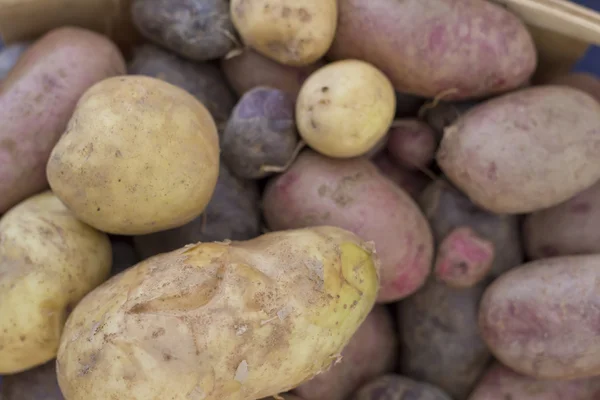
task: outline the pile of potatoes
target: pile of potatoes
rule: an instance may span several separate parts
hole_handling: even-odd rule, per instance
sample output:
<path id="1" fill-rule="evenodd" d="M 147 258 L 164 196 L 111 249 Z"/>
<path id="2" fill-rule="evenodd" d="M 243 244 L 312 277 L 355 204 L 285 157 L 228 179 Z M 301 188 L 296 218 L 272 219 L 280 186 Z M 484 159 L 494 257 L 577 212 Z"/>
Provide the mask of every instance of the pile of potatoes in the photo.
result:
<path id="1" fill-rule="evenodd" d="M 510 11 L 487 0 L 131 0 L 129 15 L 143 41 L 129 52 L 108 37 L 76 24 L 52 29 L 30 41 L 9 44 L 0 53 L 0 400 L 599 400 L 600 392 L 600 79 L 587 73 L 558 76 L 549 82 L 532 84 L 539 57 L 528 26 Z"/>

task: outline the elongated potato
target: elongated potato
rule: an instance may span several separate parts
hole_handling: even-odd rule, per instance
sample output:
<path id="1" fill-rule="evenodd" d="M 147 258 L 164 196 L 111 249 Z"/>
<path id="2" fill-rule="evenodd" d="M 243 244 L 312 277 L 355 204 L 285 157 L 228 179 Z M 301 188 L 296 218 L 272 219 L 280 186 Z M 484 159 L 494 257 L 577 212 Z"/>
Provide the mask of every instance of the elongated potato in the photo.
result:
<path id="1" fill-rule="evenodd" d="M 553 206 L 566 200 L 591 186 L 600 179 L 600 104 L 584 92 L 564 86 L 547 85 L 520 90 L 488 101 L 472 109 L 446 130 L 437 155 L 438 164 L 451 181 L 461 189 L 476 204 L 494 213 L 526 213 Z"/>
<path id="2" fill-rule="evenodd" d="M 64 400 L 57 381 L 55 362 L 54 360 L 39 367 L 18 374 L 10 375 L 4 377 L 4 382 L 0 381 L 0 400 Z"/>
<path id="3" fill-rule="evenodd" d="M 111 265 L 111 246 L 108 237 L 77 220 L 71 212 L 49 191 L 27 199 L 13 208 L 3 216 L 0 222 L 0 374 L 14 374 L 45 363 L 55 358 L 64 324 L 69 313 L 82 297 L 109 277 Z"/>
<path id="4" fill-rule="evenodd" d="M 45 189 L 48 185 L 45 168 L 52 149 L 64 131 L 79 98 L 91 86 L 104 78 L 125 73 L 124 59 L 114 44 L 101 35 L 78 28 L 60 28 L 45 35 L 28 49 L 0 86 L 0 162 L 0 215 L 24 199 Z"/>
<path id="5" fill-rule="evenodd" d="M 294 66 L 304 66 L 315 62 L 324 56 L 333 41 L 337 23 L 337 0 L 304 0 L 300 3 L 294 0 L 230 0 L 230 12 L 233 23 L 245 44 L 260 53 L 282 64 Z"/>
<path id="6" fill-rule="evenodd" d="M 487 289 L 480 306 L 479 323 L 482 336 L 497 359 L 515 371 L 535 378 L 546 379 L 574 379 L 600 375 L 600 359 L 596 356 L 600 351 L 600 339 L 598 323 L 600 319 L 600 298 L 597 285 L 600 278 L 600 255 L 595 255 L 557 257 L 530 262 L 503 275 L 495 281 Z"/>
<path id="7" fill-rule="evenodd" d="M 318 154 L 310 149 L 301 153 L 290 169 L 270 182 L 263 195 L 263 209 L 266 222 L 271 229 L 278 230 L 324 225 L 334 225 L 354 232 L 365 240 L 372 240 L 382 261 L 381 286 L 378 302 L 392 302 L 410 295 L 422 286 L 430 272 L 433 248 L 432 237 L 427 221 L 418 207 L 408 194 L 382 175 L 374 164 L 365 158 L 342 160 L 331 159 Z"/>
<path id="8" fill-rule="evenodd" d="M 367 0 L 346 0 L 338 2 L 339 16 L 336 36 L 328 55 L 332 60 L 358 58 L 374 64 L 392 80 L 396 90 L 430 98 L 440 95 L 446 100 L 480 97 L 506 91 L 519 86 L 531 76 L 537 64 L 535 47 L 532 38 L 524 24 L 513 14 L 499 6 L 483 0 Z"/>
<path id="9" fill-rule="evenodd" d="M 272 233 L 245 242 L 218 242 L 193 245 L 149 259 L 113 278 L 86 297 L 73 312 L 67 323 L 58 356 L 57 371 L 60 386 L 67 400 L 104 400 L 113 398 L 134 400 L 175 399 L 232 400 L 258 399 L 287 391 L 327 368 L 339 355 L 373 306 L 377 295 L 379 262 L 371 246 L 349 232 L 333 226 Z"/>

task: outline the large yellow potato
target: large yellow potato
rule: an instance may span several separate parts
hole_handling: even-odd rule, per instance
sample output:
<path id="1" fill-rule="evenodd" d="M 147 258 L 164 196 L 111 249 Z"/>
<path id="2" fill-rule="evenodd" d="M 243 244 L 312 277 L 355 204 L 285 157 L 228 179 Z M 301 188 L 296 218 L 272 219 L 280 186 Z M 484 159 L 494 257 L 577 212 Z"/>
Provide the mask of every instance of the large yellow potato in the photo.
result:
<path id="1" fill-rule="evenodd" d="M 359 60 L 345 60 L 329 64 L 313 73 L 304 83 L 298 96 L 296 107 L 296 121 L 299 132 L 306 143 L 319 152 L 330 157 L 347 158 L 363 155 L 376 146 L 388 131 L 396 112 L 396 99 L 394 90 L 388 78 L 374 66 Z"/>
<path id="2" fill-rule="evenodd" d="M 112 259 L 111 246 L 108 236 L 78 221 L 51 192 L 46 192 L 25 200 L 5 214 L 0 221 L 0 375 L 17 373 L 45 363 L 56 356 L 61 333 L 69 312 L 83 296 L 109 277 Z"/>
<path id="3" fill-rule="evenodd" d="M 217 129 L 213 119 L 205 107 L 186 91 L 161 80 L 143 76 L 122 76 L 104 80 L 93 86 L 84 94 L 78 103 L 66 131 L 54 149 L 47 166 L 47 176 L 53 191 L 81 220 L 98 229 L 109 233 L 129 235 L 146 234 L 181 226 L 199 216 L 209 201 L 216 185 L 219 168 L 219 147 Z"/>
<path id="4" fill-rule="evenodd" d="M 333 41 L 337 25 L 337 0 L 231 0 L 230 7 L 232 22 L 246 45 L 254 49 L 265 56 L 282 64 L 294 66 L 304 66 L 315 62 L 326 54 Z"/>
<path id="5" fill-rule="evenodd" d="M 377 296 L 379 262 L 370 245 L 347 231 L 332 226 L 270 233 L 245 242 L 217 242 L 189 245 L 181 249 L 153 257 L 116 276 L 87 296 L 73 312 L 67 323 L 58 354 L 57 371 L 60 386 L 67 400 L 201 400 L 253 400 L 284 392 L 325 370 L 334 362 L 373 306 Z"/>

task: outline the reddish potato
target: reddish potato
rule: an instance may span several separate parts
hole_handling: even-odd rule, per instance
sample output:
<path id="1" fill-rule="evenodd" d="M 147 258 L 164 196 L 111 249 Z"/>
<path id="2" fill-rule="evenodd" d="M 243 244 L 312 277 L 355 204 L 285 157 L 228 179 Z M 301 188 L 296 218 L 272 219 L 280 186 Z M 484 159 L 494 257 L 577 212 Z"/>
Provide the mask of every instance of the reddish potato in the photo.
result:
<path id="1" fill-rule="evenodd" d="M 525 375 L 541 379 L 575 379 L 600 375 L 600 339 L 598 322 L 600 318 L 600 297 L 597 292 L 600 279 L 600 255 L 582 255 L 559 257 L 534 261 L 505 273 L 488 287 L 480 305 L 479 325 L 482 336 L 497 359 L 510 368 Z"/>
<path id="2" fill-rule="evenodd" d="M 54 360 L 39 367 L 17 374 L 4 376 L 0 383 L 0 400 L 65 400 L 60 390 L 57 379 L 55 366 L 56 362 Z"/>
<path id="3" fill-rule="evenodd" d="M 551 83 L 557 85 L 564 85 L 572 87 L 586 92 L 592 96 L 598 101 L 600 101 L 600 79 L 595 75 L 590 73 L 580 72 L 558 77 L 552 80 Z"/>
<path id="4" fill-rule="evenodd" d="M 311 380 L 299 386 L 295 391 L 298 395 L 307 400 L 344 400 L 362 385 L 388 372 L 392 371 L 395 364 L 397 349 L 397 344 L 395 328 L 388 310 L 383 306 L 376 306 L 371 312 L 352 338 L 348 345 L 343 349 L 341 361 L 337 362 L 327 371 L 318 375 Z"/>
<path id="5" fill-rule="evenodd" d="M 377 379 L 362 387 L 354 396 L 352 400 L 447 400 L 453 400 L 446 393 L 434 386 L 424 382 L 420 382 L 398 375 L 386 375 Z"/>
<path id="6" fill-rule="evenodd" d="M 352 231 L 364 239 L 374 241 L 382 262 L 381 273 L 381 288 L 378 299 L 379 303 L 395 301 L 414 293 L 424 282 L 430 271 L 433 246 L 431 233 L 428 224 L 415 203 L 408 194 L 381 175 L 374 164 L 364 157 L 344 160 L 327 158 L 310 150 L 304 150 L 288 171 L 270 181 L 263 196 L 263 209 L 269 228 L 276 230 L 322 225 L 333 225 Z"/>
<path id="7" fill-rule="evenodd" d="M 395 120 L 389 133 L 389 138 L 387 144 L 387 148 L 389 153 L 397 163 L 406 168 L 413 169 L 424 169 L 433 161 L 435 152 L 437 145 L 434 131 L 425 123 L 415 119 Z"/>
<path id="8" fill-rule="evenodd" d="M 485 374 L 467 400 L 505 400 L 509 399 L 520 400 L 593 400 L 600 399 L 600 377 L 579 380 L 559 381 L 538 380 L 517 373 L 499 363 L 494 363 Z"/>
<path id="9" fill-rule="evenodd" d="M 382 174 L 392 181 L 398 186 L 406 191 L 412 198 L 417 199 L 425 188 L 429 183 L 429 178 L 424 174 L 418 171 L 412 171 L 399 166 L 392 160 L 388 153 L 384 151 L 376 155 L 373 159 L 374 164 L 376 165 Z"/>

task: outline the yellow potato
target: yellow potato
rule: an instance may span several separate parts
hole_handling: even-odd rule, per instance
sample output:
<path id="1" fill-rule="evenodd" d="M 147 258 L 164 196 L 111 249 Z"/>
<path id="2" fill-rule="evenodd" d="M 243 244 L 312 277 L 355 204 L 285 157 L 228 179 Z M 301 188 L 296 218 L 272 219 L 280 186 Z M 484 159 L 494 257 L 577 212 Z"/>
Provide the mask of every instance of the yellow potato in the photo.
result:
<path id="1" fill-rule="evenodd" d="M 371 246 L 349 232 L 333 226 L 270 233 L 245 242 L 216 242 L 195 244 L 145 260 L 99 287 L 80 303 L 67 323 L 58 354 L 57 371 L 60 386 L 67 400 L 99 400 L 116 399 L 139 400 L 245 400 L 262 398 L 289 390 L 326 369 L 334 362 L 373 306 L 377 295 L 379 261 Z"/>
<path id="2" fill-rule="evenodd" d="M 282 64 L 294 66 L 304 66 L 312 63 L 324 56 L 333 42 L 337 25 L 337 5 L 336 0 L 305 0 L 301 1 L 291 0 L 231 0 L 230 9 L 233 23 L 245 44 L 260 53 Z"/>
<path id="3" fill-rule="evenodd" d="M 100 230 L 114 234 L 133 235 L 146 234 L 181 226 L 199 216 L 209 201 L 216 185 L 219 168 L 219 145 L 216 124 L 207 109 L 191 95 L 182 89 L 155 78 L 139 76 L 124 76 L 107 79 L 91 87 L 79 101 L 65 133 L 54 149 L 47 166 L 47 176 L 53 191 L 75 214 L 79 219 Z"/>
<path id="4" fill-rule="evenodd" d="M 51 192 L 46 192 L 25 200 L 6 213 L 0 221 L 0 375 L 17 373 L 45 363 L 56 357 L 61 333 L 69 312 L 86 294 L 109 277 L 112 259 L 111 245 L 108 236 L 78 221 Z"/>
<path id="5" fill-rule="evenodd" d="M 370 64 L 357 60 L 345 60 L 326 65 L 312 74 L 305 82 L 300 91 L 296 106 L 296 122 L 300 133 L 305 142 L 315 150 L 327 156 L 339 158 L 348 158 L 366 154 L 385 136 L 393 120 L 396 108 L 396 99 L 394 90 L 390 82 L 384 74 Z"/>

